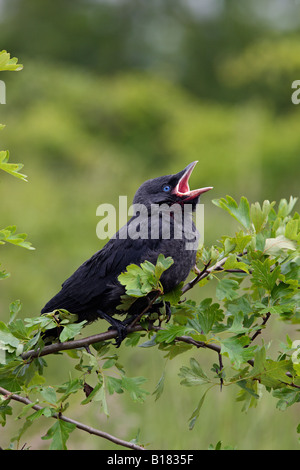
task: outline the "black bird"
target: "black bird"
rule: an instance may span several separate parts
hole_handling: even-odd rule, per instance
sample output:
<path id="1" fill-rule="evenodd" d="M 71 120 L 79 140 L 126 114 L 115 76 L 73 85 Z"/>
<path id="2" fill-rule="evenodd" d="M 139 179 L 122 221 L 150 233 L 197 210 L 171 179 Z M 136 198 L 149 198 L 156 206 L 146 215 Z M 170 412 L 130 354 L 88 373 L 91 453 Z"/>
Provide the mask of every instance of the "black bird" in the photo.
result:
<path id="1" fill-rule="evenodd" d="M 130 264 L 139 264 L 147 260 L 155 264 L 160 253 L 166 257 L 171 256 L 174 261 L 173 265 L 162 274 L 161 281 L 165 293 L 170 291 L 187 278 L 195 263 L 199 235 L 192 220 L 192 213 L 196 208 L 200 195 L 213 188 L 207 187 L 190 191 L 188 180 L 197 162 L 193 162 L 177 174 L 163 176 L 144 182 L 137 191 L 133 201 L 134 207 L 147 210 L 137 210 L 134 216 L 108 242 L 104 247 L 85 262 L 63 283 L 60 291 L 44 306 L 41 313 L 48 313 L 58 309 L 65 309 L 78 316 L 78 322 L 85 320 L 90 323 L 99 318 L 107 320 L 112 328 L 116 328 L 118 332 L 117 347 L 126 335 L 126 325 L 141 312 L 149 300 L 145 298 L 137 300 L 130 309 L 128 318 L 122 322 L 114 318 L 113 315 L 122 313 L 115 308 L 120 304 L 120 298 L 125 292 L 124 287 L 118 282 L 118 277 L 126 268 Z M 172 212 L 173 208 L 182 210 L 178 219 L 178 212 Z M 184 219 L 184 211 L 188 207 L 190 210 Z M 49 330 L 46 335 L 52 337 L 53 331 Z M 155 209 L 151 217 L 151 208 Z"/>

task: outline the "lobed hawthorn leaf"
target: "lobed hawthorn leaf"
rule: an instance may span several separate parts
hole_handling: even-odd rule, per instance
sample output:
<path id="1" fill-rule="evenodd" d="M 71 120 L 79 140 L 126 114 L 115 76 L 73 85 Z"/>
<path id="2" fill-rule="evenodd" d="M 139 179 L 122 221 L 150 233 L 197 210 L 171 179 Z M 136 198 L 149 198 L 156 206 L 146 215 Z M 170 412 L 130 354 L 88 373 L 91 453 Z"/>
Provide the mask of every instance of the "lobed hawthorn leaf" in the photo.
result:
<path id="1" fill-rule="evenodd" d="M 27 241 L 25 241 L 27 237 L 27 234 L 23 233 L 17 234 L 15 234 L 16 228 L 16 226 L 9 226 L 4 229 L 0 229 L 0 244 L 4 244 L 6 242 L 16 245 L 17 245 L 30 250 L 34 250 L 35 248 Z"/>
<path id="2" fill-rule="evenodd" d="M 216 293 L 217 299 L 221 301 L 226 299 L 229 300 L 233 300 L 238 297 L 238 293 L 237 291 L 239 287 L 239 283 L 235 280 L 229 279 L 224 278 L 218 282 L 216 289 Z"/>
<path id="3" fill-rule="evenodd" d="M 181 336 L 186 334 L 192 330 L 192 328 L 185 325 L 181 325 L 167 324 L 165 328 L 161 330 L 157 331 L 156 338 L 156 342 L 161 343 L 161 342 L 168 343 L 172 343 L 175 339 L 177 336 Z"/>
<path id="4" fill-rule="evenodd" d="M 261 347 L 255 352 L 254 361 L 254 366 L 251 372 L 250 377 L 254 377 L 260 381 L 264 386 L 275 389 L 283 387 L 283 383 L 291 383 L 293 379 L 287 375 L 287 372 L 292 372 L 293 370 L 292 362 L 290 360 L 274 361 L 266 357 L 266 351 L 265 347 Z"/>
<path id="5" fill-rule="evenodd" d="M 144 402 L 145 398 L 145 396 L 149 394 L 150 393 L 140 387 L 140 385 L 144 383 L 147 379 L 143 377 L 135 377 L 131 378 L 124 376 L 122 376 L 121 383 L 121 387 L 130 394 L 131 398 L 136 402 Z"/>
<path id="6" fill-rule="evenodd" d="M 273 269 L 274 260 L 266 258 L 264 262 L 257 260 L 253 260 L 251 265 L 252 267 L 252 273 L 251 282 L 258 287 L 263 288 L 269 292 L 271 292 L 274 287 L 279 276 L 281 272 L 280 266 L 277 266 Z"/>
<path id="7" fill-rule="evenodd" d="M 0 151 L 0 169 L 22 180 L 27 182 L 27 176 L 19 172 L 23 167 L 24 165 L 20 163 L 8 163 L 9 157 L 9 151 Z"/>
<path id="8" fill-rule="evenodd" d="M 18 59 L 14 57 L 12 59 L 10 55 L 6 50 L 2 50 L 1 52 L 0 50 L 0 71 L 17 71 L 22 70 L 23 66 L 22 64 L 18 64 Z"/>
<path id="9" fill-rule="evenodd" d="M 293 240 L 300 241 L 300 219 L 290 219 L 286 225 L 285 230 L 285 237 L 291 240 Z"/>
<path id="10" fill-rule="evenodd" d="M 275 204 L 275 200 L 271 203 L 267 200 L 266 199 L 263 203 L 262 208 L 259 203 L 259 202 L 254 203 L 256 204 L 251 204 L 251 211 L 250 209 L 251 216 L 251 220 L 254 226 L 256 233 L 257 233 L 261 232 L 267 223 L 269 214 Z"/>
<path id="11" fill-rule="evenodd" d="M 148 261 L 143 262 L 140 266 L 133 264 L 127 266 L 126 270 L 118 276 L 118 279 L 121 284 L 125 286 L 126 294 L 132 297 L 142 297 L 144 296 L 153 290 L 161 290 L 161 286 L 159 280 L 164 271 L 168 269 L 174 262 L 171 257 L 165 258 L 161 253 L 158 257 L 156 265 L 154 265 Z"/>
<path id="12" fill-rule="evenodd" d="M 241 230 L 241 231 L 237 232 L 234 237 L 230 237 L 226 236 L 221 238 L 221 241 L 224 247 L 224 254 L 225 256 L 229 254 L 230 252 L 243 253 L 243 252 L 248 245 L 252 242 L 252 235 L 246 234 L 245 233 L 245 232 Z"/>
<path id="13" fill-rule="evenodd" d="M 164 272 L 171 267 L 174 262 L 172 258 L 170 257 L 165 258 L 164 255 L 160 254 L 159 253 L 155 267 L 155 275 L 157 279 L 161 279 L 160 278 L 163 273 Z"/>
<path id="14" fill-rule="evenodd" d="M 166 301 L 170 302 L 171 305 L 177 305 L 182 295 L 182 288 L 184 284 L 184 282 L 183 282 L 178 285 L 172 290 L 166 294 L 163 295 L 163 300 Z"/>
<path id="15" fill-rule="evenodd" d="M 288 201 L 285 199 L 281 199 L 279 203 L 277 215 L 278 215 L 278 217 L 284 218 L 288 216 L 292 211 L 298 199 L 291 196 L 289 201 Z"/>
<path id="16" fill-rule="evenodd" d="M 249 203 L 246 197 L 241 197 L 239 207 L 236 201 L 232 197 L 227 195 L 226 198 L 215 199 L 211 201 L 217 206 L 225 210 L 233 217 L 242 225 L 248 230 L 250 229 L 251 225 L 250 212 L 250 208 Z"/>
<path id="17" fill-rule="evenodd" d="M 3 403 L 1 403 L 2 399 L 2 396 L 0 399 L 0 424 L 4 427 L 6 424 L 6 418 L 9 414 L 10 417 L 12 414 L 12 407 L 4 403 L 8 400 L 3 400 Z"/>
<path id="18" fill-rule="evenodd" d="M 249 274 L 249 268 L 250 266 L 243 262 L 239 261 L 238 262 L 237 255 L 232 253 L 230 253 L 223 267 L 225 269 L 223 270 L 232 269 L 239 269 Z"/>
<path id="19" fill-rule="evenodd" d="M 210 332 L 215 324 L 223 320 L 224 316 L 223 311 L 218 303 L 212 303 L 212 298 L 207 298 L 200 302 L 199 306 L 197 310 L 197 314 L 191 319 L 189 319 L 188 324 L 190 326 L 196 331 L 205 335 Z"/>
<path id="20" fill-rule="evenodd" d="M 254 351 L 256 350 L 257 346 L 248 346 L 249 342 L 250 342 L 250 338 L 246 336 L 237 335 L 220 340 L 221 346 L 221 354 L 228 356 L 230 360 L 236 367 L 240 367 L 244 363 L 253 358 Z"/>
<path id="21" fill-rule="evenodd" d="M 0 322 L 0 341 L 1 349 L 7 349 L 11 352 L 15 350 L 19 345 L 19 339 L 14 336 L 4 322 Z M 14 348 L 11 350 L 9 349 Z"/>
<path id="22" fill-rule="evenodd" d="M 52 442 L 50 446 L 50 450 L 67 450 L 66 443 L 69 437 L 69 434 L 76 428 L 76 424 L 66 422 L 58 418 L 54 425 L 47 431 L 46 435 L 42 436 L 42 440 L 52 439 Z"/>
<path id="23" fill-rule="evenodd" d="M 241 388 L 237 396 L 236 401 L 243 402 L 242 411 L 246 412 L 252 407 L 256 407 L 258 403 L 259 398 L 260 398 L 258 386 L 258 381 L 249 379 L 243 379 L 235 383 Z"/>
<path id="24" fill-rule="evenodd" d="M 201 367 L 199 363 L 194 358 L 190 358 L 190 367 L 184 366 L 180 368 L 179 376 L 183 379 L 180 383 L 184 385 L 189 387 L 190 386 L 201 385 L 206 384 L 211 382 L 210 380 L 204 372 Z"/>
<path id="25" fill-rule="evenodd" d="M 287 388 L 279 388 L 273 391 L 272 395 L 276 398 L 278 399 L 278 401 L 276 405 L 276 408 L 282 411 L 284 411 L 290 406 L 291 406 L 296 403 L 300 402 L 300 390 L 298 389 L 292 389 L 285 387 Z"/>
<path id="26" fill-rule="evenodd" d="M 15 300 L 17 301 L 13 301 L 9 306 L 10 315 L 10 319 L 9 323 L 10 323 L 15 320 L 15 319 L 20 311 L 22 307 L 21 301 L 19 300 Z"/>

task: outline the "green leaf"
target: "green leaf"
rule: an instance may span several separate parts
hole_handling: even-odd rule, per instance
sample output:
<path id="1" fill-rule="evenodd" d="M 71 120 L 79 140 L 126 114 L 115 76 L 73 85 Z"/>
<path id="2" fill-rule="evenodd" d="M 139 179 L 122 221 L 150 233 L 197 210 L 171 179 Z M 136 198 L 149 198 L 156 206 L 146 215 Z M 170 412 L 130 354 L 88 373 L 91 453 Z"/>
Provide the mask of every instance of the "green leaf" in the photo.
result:
<path id="1" fill-rule="evenodd" d="M 285 373 L 292 372 L 293 368 L 292 366 L 292 362 L 288 360 L 276 361 L 266 358 L 266 351 L 264 347 L 260 347 L 257 351 L 254 358 L 254 366 L 251 372 L 251 377 L 254 377 L 259 380 L 262 384 L 266 386 L 274 389 L 281 388 L 283 383 L 288 383 L 292 382 L 292 377 L 290 377 Z"/>
<path id="2" fill-rule="evenodd" d="M 300 390 L 287 388 L 279 388 L 275 390 L 274 390 L 272 394 L 274 397 L 278 399 L 278 401 L 276 405 L 276 408 L 282 411 L 284 411 L 289 407 L 296 403 L 300 402 Z"/>
<path id="3" fill-rule="evenodd" d="M 184 282 L 183 282 L 178 285 L 172 290 L 166 294 L 163 295 L 163 300 L 166 301 L 170 302 L 171 305 L 177 305 L 182 295 L 182 288 L 184 284 Z"/>
<path id="4" fill-rule="evenodd" d="M 9 307 L 10 313 L 10 323 L 15 320 L 16 317 L 21 309 L 22 305 L 20 300 L 15 300 L 17 301 L 12 302 Z"/>
<path id="5" fill-rule="evenodd" d="M 190 358 L 190 368 L 186 366 L 181 367 L 179 375 L 183 380 L 180 382 L 182 385 L 189 386 L 201 385 L 209 383 L 210 381 L 209 379 L 202 369 L 199 363 L 194 358 Z"/>
<path id="6" fill-rule="evenodd" d="M 19 163 L 13 164 L 15 163 L 8 163 L 9 157 L 9 151 L 0 151 L 0 169 L 22 180 L 27 182 L 27 176 L 19 172 L 23 167 L 24 165 Z"/>
<path id="7" fill-rule="evenodd" d="M 86 323 L 86 321 L 82 321 L 82 322 L 64 325 L 63 329 L 59 336 L 60 341 L 63 342 L 68 341 L 66 340 L 72 339 L 81 332 L 81 331 L 83 327 Z"/>
<path id="8" fill-rule="evenodd" d="M 246 197 L 241 197 L 239 207 L 236 202 L 232 197 L 227 195 L 226 198 L 216 199 L 212 201 L 215 205 L 225 210 L 233 217 L 242 225 L 249 230 L 251 225 L 250 216 L 250 208 L 249 203 Z"/>
<path id="9" fill-rule="evenodd" d="M 264 253 L 269 255 L 276 256 L 289 251 L 293 251 L 296 250 L 296 243 L 282 235 L 280 235 L 274 238 L 268 238 L 265 240 Z"/>
<path id="10" fill-rule="evenodd" d="M 66 442 L 67 442 L 70 433 L 76 428 L 76 424 L 66 422 L 60 419 L 58 419 L 52 427 L 48 430 L 46 435 L 42 437 L 43 440 L 52 439 L 52 442 L 50 446 L 50 450 L 67 450 Z"/>
<path id="11" fill-rule="evenodd" d="M 140 267 L 132 264 L 126 267 L 126 271 L 122 273 L 118 276 L 118 279 L 121 284 L 125 286 L 126 291 L 127 295 L 134 297 L 143 297 L 148 293 L 152 291 L 156 284 L 156 280 L 154 274 L 153 274 L 147 270 L 148 266 L 144 270 Z"/>
<path id="12" fill-rule="evenodd" d="M 27 234 L 23 233 L 17 234 L 15 234 L 16 228 L 16 226 L 9 226 L 4 229 L 0 229 L 0 244 L 4 244 L 6 242 L 16 245 L 17 245 L 30 250 L 34 250 L 35 248 L 30 245 L 32 244 L 24 240 L 27 238 Z"/>
<path id="13" fill-rule="evenodd" d="M 188 328 L 184 325 L 179 325 L 167 324 L 165 328 L 166 329 L 159 330 L 156 335 L 156 341 L 159 342 L 172 343 L 175 339 L 177 336 L 181 336 L 185 334 L 189 331 L 191 331 L 191 328 Z"/>
<path id="14" fill-rule="evenodd" d="M 18 59 L 16 58 L 11 58 L 9 52 L 8 54 L 6 50 L 2 50 L 1 52 L 0 50 L 0 71 L 18 71 L 22 70 L 23 66 L 22 64 L 18 64 Z"/>
<path id="15" fill-rule="evenodd" d="M 1 404 L 2 397 L 0 397 L 0 424 L 3 426 L 7 425 L 6 424 L 6 416 L 9 415 L 11 416 L 12 414 L 12 407 L 4 403 Z"/>
<path id="16" fill-rule="evenodd" d="M 48 386 L 40 389 L 40 392 L 46 402 L 51 404 L 56 405 L 57 401 L 57 398 L 56 393 L 53 387 Z"/>
<path id="17" fill-rule="evenodd" d="M 7 278 L 10 276 L 10 273 L 7 273 L 5 270 L 5 269 L 1 270 L 0 271 L 0 280 Z M 1 240 L 0 243 L 1 245 Z"/>
<path id="18" fill-rule="evenodd" d="M 155 401 L 159 399 L 163 392 L 165 379 L 165 374 L 164 371 L 158 382 L 153 393 L 154 396 L 155 394 Z"/>
<path id="19" fill-rule="evenodd" d="M 173 263 L 173 261 L 171 257 L 165 258 L 161 253 L 157 260 L 156 266 L 155 266 L 147 260 L 139 265 L 131 264 L 127 267 L 125 272 L 121 273 L 118 277 L 120 283 L 125 286 L 126 294 L 132 297 L 142 297 L 154 290 L 161 290 L 161 286 L 159 280 L 163 272 L 167 270 Z"/>
<path id="20" fill-rule="evenodd" d="M 37 419 L 41 416 L 50 417 L 52 416 L 53 409 L 52 409 L 49 407 L 45 407 L 43 408 L 42 408 L 33 413 L 29 416 L 28 416 L 27 420 L 32 421 L 32 422 Z"/>
<path id="21" fill-rule="evenodd" d="M 2 344 L 2 348 L 4 345 L 4 349 L 7 349 L 7 346 L 11 346 L 13 348 L 17 348 L 19 344 L 19 340 L 11 333 L 9 329 L 5 324 L 4 322 L 0 322 L 0 343 Z"/>
<path id="22" fill-rule="evenodd" d="M 243 253 L 244 249 L 249 245 L 252 240 L 252 235 L 248 234 L 245 234 L 245 232 L 241 230 L 241 231 L 237 232 L 234 237 L 222 237 L 221 240 L 224 246 L 224 254 L 225 256 L 229 253 L 233 251 L 237 253 Z"/>
<path id="23" fill-rule="evenodd" d="M 286 225 L 285 232 L 285 237 L 291 240 L 294 240 L 299 241 L 299 236 L 300 236 L 299 232 L 299 228 L 300 224 L 299 219 L 292 219 L 291 221 L 290 219 Z"/>
<path id="24" fill-rule="evenodd" d="M 284 218 L 288 216 L 292 211 L 296 203 L 298 198 L 295 198 L 291 196 L 289 202 L 285 199 L 281 199 L 279 203 L 278 210 L 278 217 Z"/>
<path id="25" fill-rule="evenodd" d="M 168 269 L 169 269 L 174 262 L 172 258 L 170 257 L 165 258 L 164 255 L 160 254 L 159 254 L 155 268 L 155 274 L 157 279 L 160 279 L 161 275 Z"/>
<path id="26" fill-rule="evenodd" d="M 250 339 L 249 337 L 237 335 L 221 340 L 221 354 L 228 356 L 231 362 L 235 364 L 236 367 L 240 367 L 242 363 L 244 363 L 253 358 L 253 356 L 256 346 L 244 347 L 249 345 Z"/>
<path id="27" fill-rule="evenodd" d="M 66 400 L 71 394 L 76 393 L 77 393 L 77 391 L 82 389 L 82 381 L 77 378 L 78 379 L 71 380 L 63 384 L 57 389 L 57 393 L 63 393 L 62 397 L 60 397 L 59 402 L 62 402 Z"/>
<path id="28" fill-rule="evenodd" d="M 202 407 L 208 390 L 205 391 L 203 395 L 202 395 L 196 408 L 193 412 L 189 419 L 189 429 L 191 430 L 193 429 L 197 419 L 198 419 L 200 412 Z"/>
<path id="29" fill-rule="evenodd" d="M 281 271 L 280 266 L 273 268 L 274 261 L 267 258 L 264 262 L 257 260 L 252 260 L 252 269 L 253 267 L 251 282 L 258 287 L 261 287 L 270 292 L 271 292 L 276 283 Z"/>
<path id="30" fill-rule="evenodd" d="M 225 278 L 219 281 L 216 288 L 216 294 L 217 298 L 221 301 L 225 299 L 230 300 L 232 300 L 238 297 L 237 289 L 239 288 L 239 284 L 237 281 Z"/>
<path id="31" fill-rule="evenodd" d="M 223 312 L 218 303 L 212 303 L 212 298 L 207 298 L 202 301 L 199 305 L 196 316 L 193 319 L 189 320 L 188 325 L 194 328 L 197 332 L 205 334 L 209 333 L 217 322 L 223 320 L 224 316 Z"/>
<path id="32" fill-rule="evenodd" d="M 143 403 L 145 399 L 145 395 L 147 395 L 150 393 L 140 387 L 140 385 L 144 383 L 147 379 L 143 377 L 137 377 L 131 378 L 124 376 L 122 376 L 121 383 L 122 388 L 128 392 L 133 400 L 134 401 Z"/>
<path id="33" fill-rule="evenodd" d="M 272 208 L 275 204 L 274 200 L 271 204 L 268 200 L 264 200 L 262 209 L 258 201 L 254 204 L 251 204 L 251 219 L 253 224 L 255 228 L 256 233 L 259 233 L 265 226 L 268 221 L 268 217 L 270 212 Z"/>
<path id="34" fill-rule="evenodd" d="M 113 394 L 115 392 L 119 394 L 122 394 L 124 391 L 121 384 L 123 384 L 122 383 L 121 379 L 112 376 L 108 376 L 106 377 L 107 381 L 107 389 L 109 394 Z"/>
<path id="35" fill-rule="evenodd" d="M 247 273 L 249 273 L 249 265 L 246 264 L 246 263 L 238 261 L 237 256 L 236 254 L 230 253 L 223 267 L 225 269 L 223 270 L 234 269 L 239 269 L 246 272 Z"/>

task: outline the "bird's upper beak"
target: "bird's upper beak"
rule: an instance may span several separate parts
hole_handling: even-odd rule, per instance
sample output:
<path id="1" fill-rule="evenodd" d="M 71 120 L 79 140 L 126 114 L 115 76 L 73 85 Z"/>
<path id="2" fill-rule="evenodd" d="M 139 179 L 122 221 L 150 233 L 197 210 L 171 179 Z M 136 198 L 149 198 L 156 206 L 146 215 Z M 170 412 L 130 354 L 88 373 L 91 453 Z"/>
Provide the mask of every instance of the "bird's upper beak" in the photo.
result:
<path id="1" fill-rule="evenodd" d="M 205 187 L 193 190 L 190 190 L 189 186 L 188 181 L 192 172 L 194 168 L 198 161 L 195 161 L 190 164 L 183 170 L 176 175 L 179 179 L 177 184 L 172 193 L 180 197 L 184 198 L 185 201 L 193 199 L 200 196 L 203 193 L 213 189 L 213 187 Z"/>

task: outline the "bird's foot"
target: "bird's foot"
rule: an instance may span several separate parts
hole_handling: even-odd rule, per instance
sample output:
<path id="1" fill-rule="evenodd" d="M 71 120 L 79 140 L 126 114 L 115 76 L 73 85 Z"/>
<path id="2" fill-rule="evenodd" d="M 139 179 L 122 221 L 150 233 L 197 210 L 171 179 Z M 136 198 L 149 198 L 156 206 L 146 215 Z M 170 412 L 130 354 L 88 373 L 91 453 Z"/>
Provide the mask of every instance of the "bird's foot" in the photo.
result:
<path id="1" fill-rule="evenodd" d="M 99 310 L 98 309 L 98 314 L 100 318 L 105 319 L 111 326 L 107 329 L 111 330 L 115 330 L 117 331 L 117 335 L 115 343 L 114 343 L 117 348 L 120 347 L 120 346 L 122 342 L 126 337 L 128 333 L 127 329 L 127 325 L 122 322 L 103 312 Z"/>
<path id="2" fill-rule="evenodd" d="M 114 345 L 118 348 L 119 348 L 122 342 L 127 336 L 128 332 L 127 330 L 127 326 L 122 324 L 122 322 L 118 322 L 118 323 L 109 327 L 109 330 L 117 330 L 117 336 Z"/>

